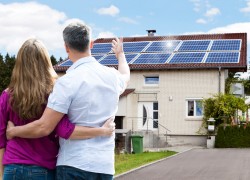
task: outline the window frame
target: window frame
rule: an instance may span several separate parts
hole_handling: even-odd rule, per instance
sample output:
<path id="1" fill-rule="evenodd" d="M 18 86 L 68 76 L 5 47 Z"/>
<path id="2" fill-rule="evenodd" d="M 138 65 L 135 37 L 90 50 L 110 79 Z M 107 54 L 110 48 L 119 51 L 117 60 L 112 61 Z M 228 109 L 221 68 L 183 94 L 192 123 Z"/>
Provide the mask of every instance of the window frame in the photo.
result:
<path id="1" fill-rule="evenodd" d="M 159 86 L 160 80 L 160 79 L 159 75 L 144 75 L 144 86 Z M 157 82 L 155 83 L 147 83 L 146 79 L 148 78 L 158 78 L 158 81 L 148 81 L 151 82 Z"/>
<path id="2" fill-rule="evenodd" d="M 203 104 L 201 105 L 202 107 L 202 112 L 201 116 L 197 116 L 197 110 L 196 112 L 197 108 L 197 101 L 198 101 L 202 103 L 203 98 L 186 98 L 185 109 L 185 117 L 189 119 L 201 119 L 203 118 L 204 110 Z M 194 102 L 194 106 L 193 117 L 192 115 L 188 115 L 189 111 L 188 110 L 188 103 L 189 101 L 193 101 Z"/>
<path id="3" fill-rule="evenodd" d="M 153 126 L 153 129 L 158 129 L 159 127 L 159 102 L 158 101 L 154 101 L 156 102 L 153 102 L 153 106 L 152 111 L 153 115 L 152 113 Z M 156 119 L 154 119 L 154 112 L 157 112 L 157 116 L 158 118 Z M 154 107 L 154 103 L 157 103 L 157 108 L 155 111 Z M 156 122 L 157 123 L 157 127 L 154 127 L 156 125 L 154 123 Z"/>

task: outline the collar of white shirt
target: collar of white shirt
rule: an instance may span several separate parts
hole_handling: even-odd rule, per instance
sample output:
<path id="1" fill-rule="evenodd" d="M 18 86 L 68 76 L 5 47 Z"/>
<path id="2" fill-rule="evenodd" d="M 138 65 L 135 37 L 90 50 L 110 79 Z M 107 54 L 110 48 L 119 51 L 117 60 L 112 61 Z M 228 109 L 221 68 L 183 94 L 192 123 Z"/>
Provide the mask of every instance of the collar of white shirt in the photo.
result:
<path id="1" fill-rule="evenodd" d="M 85 63 L 87 63 L 91 62 L 96 61 L 94 57 L 90 56 L 86 57 L 80 59 L 73 63 L 73 64 L 66 72 L 66 73 L 75 69 L 79 66 Z"/>

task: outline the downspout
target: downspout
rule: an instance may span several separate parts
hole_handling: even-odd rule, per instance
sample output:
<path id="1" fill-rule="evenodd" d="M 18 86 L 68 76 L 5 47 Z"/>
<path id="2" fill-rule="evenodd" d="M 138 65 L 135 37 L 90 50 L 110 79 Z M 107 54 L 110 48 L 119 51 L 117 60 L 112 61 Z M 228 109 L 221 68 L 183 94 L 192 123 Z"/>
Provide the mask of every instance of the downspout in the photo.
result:
<path id="1" fill-rule="evenodd" d="M 219 65 L 219 69 L 218 73 L 219 71 L 218 78 L 218 92 L 220 95 L 221 89 L 221 67 Z"/>

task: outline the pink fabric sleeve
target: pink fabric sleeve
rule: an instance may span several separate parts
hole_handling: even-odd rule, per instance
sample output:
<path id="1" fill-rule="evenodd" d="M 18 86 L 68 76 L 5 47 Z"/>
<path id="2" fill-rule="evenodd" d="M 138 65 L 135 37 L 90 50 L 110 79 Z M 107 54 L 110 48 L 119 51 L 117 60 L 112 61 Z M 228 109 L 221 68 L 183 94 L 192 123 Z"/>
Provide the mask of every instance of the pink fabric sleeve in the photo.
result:
<path id="1" fill-rule="evenodd" d="M 68 139 L 71 135 L 75 128 L 75 125 L 70 122 L 67 115 L 64 115 L 63 117 L 56 127 L 55 131 L 59 137 L 66 139 Z"/>
<path id="2" fill-rule="evenodd" d="M 0 97 L 0 148 L 5 148 L 6 146 L 6 140 L 7 142 L 6 135 L 6 128 L 9 115 L 8 110 L 8 101 L 9 97 L 7 92 L 5 91 L 3 91 Z"/>

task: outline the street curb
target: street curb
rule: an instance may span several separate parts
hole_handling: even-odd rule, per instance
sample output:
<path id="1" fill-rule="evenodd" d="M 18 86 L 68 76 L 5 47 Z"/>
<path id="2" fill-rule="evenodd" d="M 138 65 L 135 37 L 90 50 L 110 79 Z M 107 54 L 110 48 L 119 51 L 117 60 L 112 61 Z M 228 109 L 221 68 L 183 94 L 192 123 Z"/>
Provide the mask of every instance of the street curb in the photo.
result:
<path id="1" fill-rule="evenodd" d="M 121 177 L 128 174 L 141 169 L 154 164 L 170 158 L 172 158 L 176 156 L 189 151 L 193 149 L 198 149 L 202 147 L 194 147 L 189 149 L 188 149 L 184 151 L 180 152 L 168 157 L 158 160 L 142 166 L 138 167 L 123 173 L 118 175 L 114 176 L 114 179 L 120 177 Z"/>

